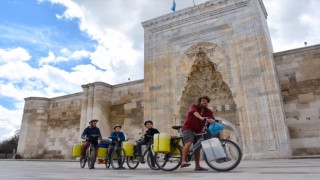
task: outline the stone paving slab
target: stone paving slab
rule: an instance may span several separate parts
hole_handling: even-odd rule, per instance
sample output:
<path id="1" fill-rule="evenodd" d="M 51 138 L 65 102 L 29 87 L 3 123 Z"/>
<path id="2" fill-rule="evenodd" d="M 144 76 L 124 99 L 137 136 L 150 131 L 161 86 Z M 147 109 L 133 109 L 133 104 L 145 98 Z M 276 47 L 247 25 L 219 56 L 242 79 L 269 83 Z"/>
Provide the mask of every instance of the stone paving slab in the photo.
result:
<path id="1" fill-rule="evenodd" d="M 194 172 L 193 170 L 194 166 L 187 168 L 181 169 L 171 172 L 157 171 L 151 170 L 145 165 L 141 165 L 135 170 L 120 170 L 106 169 L 104 165 L 98 164 L 96 165 L 96 169 L 90 170 L 87 168 L 81 169 L 78 162 L 33 161 L 15 161 L 11 160 L 7 161 L 0 161 L 0 180 L 14 180 L 18 179 L 31 180 L 39 180 L 84 179 L 94 179 L 98 180 L 103 179 L 137 179 L 141 180 L 148 179 L 200 179 L 217 179 L 221 180 L 225 179 L 248 180 L 253 180 L 257 179 L 262 180 L 268 180 L 272 179 L 283 180 L 320 180 L 320 159 L 290 159 L 280 160 L 276 160 L 250 161 L 243 161 L 237 168 L 232 171 L 222 173 L 211 170 L 207 172 Z M 204 161 L 202 162 L 203 167 L 207 167 Z"/>

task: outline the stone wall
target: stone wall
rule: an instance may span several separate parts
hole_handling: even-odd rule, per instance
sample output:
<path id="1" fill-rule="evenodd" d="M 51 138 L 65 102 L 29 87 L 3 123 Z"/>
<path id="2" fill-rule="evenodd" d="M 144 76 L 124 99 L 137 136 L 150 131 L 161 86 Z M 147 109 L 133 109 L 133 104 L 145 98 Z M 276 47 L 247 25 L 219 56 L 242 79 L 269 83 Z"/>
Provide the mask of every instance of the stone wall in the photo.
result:
<path id="1" fill-rule="evenodd" d="M 200 96 L 206 94 L 212 95 L 212 99 L 217 98 L 217 109 L 221 111 L 228 110 L 230 106 L 232 111 L 230 115 L 239 126 L 244 143 L 243 150 L 245 158 L 251 158 L 255 159 L 289 157 L 291 153 L 288 130 L 285 121 L 283 105 L 274 62 L 272 45 L 266 21 L 267 14 L 261 0 L 212 0 L 202 4 L 162 16 L 142 23 L 145 31 L 145 48 L 144 111 L 144 119 L 153 119 L 160 130 L 172 133 L 171 125 L 180 124 L 184 115 L 185 103 L 190 103 L 188 98 L 184 98 L 188 90 L 194 91 Z M 197 64 L 198 54 L 202 52 L 215 66 L 216 71 L 210 71 L 221 75 L 221 78 L 216 79 L 212 77 L 207 78 L 204 73 L 198 77 L 192 77 L 192 66 L 202 67 Z M 204 89 L 200 84 L 188 89 L 190 81 L 199 78 L 206 79 L 207 85 Z M 221 102 L 224 98 L 229 100 L 225 104 Z M 211 92 L 215 88 L 218 92 Z M 209 106 L 215 107 L 215 103 Z"/>
<path id="2" fill-rule="evenodd" d="M 54 158 L 71 158 L 72 154 L 72 145 L 79 140 L 79 133 L 81 109 L 81 103 L 82 93 L 76 93 L 78 94 L 73 94 L 50 99 L 46 98 L 33 97 L 25 99 L 25 106 L 22 120 L 21 131 L 17 153 L 22 155 L 25 158 L 47 158 L 45 159 Z"/>
<path id="3" fill-rule="evenodd" d="M 81 134 L 88 125 L 89 121 L 94 118 L 99 120 L 98 126 L 100 129 L 103 137 L 108 137 L 112 130 L 112 126 L 116 124 L 123 124 L 123 130 L 131 140 L 138 139 L 143 131 L 143 80 L 139 80 L 113 86 L 106 83 L 100 82 L 91 83 L 82 86 L 84 92 L 53 98 L 51 99 L 47 98 L 33 97 L 25 99 L 25 106 L 22 121 L 20 138 L 17 153 L 23 156 L 23 158 L 68 159 L 72 158 L 72 146 L 80 141 Z"/>
<path id="4" fill-rule="evenodd" d="M 277 53 L 274 55 L 284 103 L 286 118 L 290 134 L 293 151 L 294 155 L 320 155 L 320 135 L 319 131 L 320 127 L 320 45 L 313 46 Z"/>
<path id="5" fill-rule="evenodd" d="M 72 157 L 72 147 L 75 143 L 79 141 L 80 136 L 79 135 L 80 122 L 81 108 L 81 103 L 82 93 L 75 94 L 54 98 L 50 100 L 49 115 L 47 123 L 47 127 L 45 139 L 44 146 L 43 158 L 48 159 L 53 158 L 57 159 L 58 158 L 62 159 L 66 158 L 68 159 Z"/>
<path id="6" fill-rule="evenodd" d="M 139 138 L 143 132 L 143 124 L 144 120 L 143 113 L 144 108 L 143 105 L 143 80 L 138 81 L 130 82 L 129 83 L 121 84 L 113 86 L 112 93 L 112 101 L 110 119 L 110 123 L 112 127 L 116 124 L 122 124 L 124 132 L 130 140 L 135 140 Z"/>
<path id="7" fill-rule="evenodd" d="M 47 125 L 49 114 L 50 99 L 46 98 L 31 97 L 25 99 L 25 105 L 22 120 L 20 134 L 19 142 L 17 150 L 17 154 L 23 155 L 23 158 L 43 158 L 43 152 L 45 148 L 44 144 L 46 140 Z"/>

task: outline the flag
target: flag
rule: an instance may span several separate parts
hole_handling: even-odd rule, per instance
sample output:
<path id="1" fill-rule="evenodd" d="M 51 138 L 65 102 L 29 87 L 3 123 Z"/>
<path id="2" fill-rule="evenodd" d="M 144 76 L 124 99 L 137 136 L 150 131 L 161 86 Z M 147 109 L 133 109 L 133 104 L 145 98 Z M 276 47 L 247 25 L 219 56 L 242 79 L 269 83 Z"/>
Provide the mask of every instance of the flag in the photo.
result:
<path id="1" fill-rule="evenodd" d="M 175 11 L 176 5 L 175 0 L 173 0 L 173 3 L 171 9 L 174 13 Z"/>

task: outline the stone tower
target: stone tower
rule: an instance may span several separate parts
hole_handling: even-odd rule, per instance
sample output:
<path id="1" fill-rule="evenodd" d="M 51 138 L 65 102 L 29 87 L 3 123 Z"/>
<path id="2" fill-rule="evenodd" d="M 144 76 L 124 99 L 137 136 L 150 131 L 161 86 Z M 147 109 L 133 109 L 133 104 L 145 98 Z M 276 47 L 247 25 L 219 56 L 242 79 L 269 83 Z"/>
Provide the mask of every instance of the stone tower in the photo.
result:
<path id="1" fill-rule="evenodd" d="M 185 9 L 143 22 L 145 43 L 144 115 L 144 119 L 151 119 L 155 121 L 155 125 L 163 132 L 173 132 L 169 127 L 182 123 L 189 107 L 200 95 L 207 95 L 213 100 L 210 104 L 216 115 L 228 119 L 239 128 L 242 137 L 244 157 L 255 159 L 268 158 L 283 158 L 291 155 L 291 146 L 285 119 L 281 95 L 274 62 L 272 45 L 266 21 L 267 13 L 262 0 L 211 0 L 203 4 Z"/>

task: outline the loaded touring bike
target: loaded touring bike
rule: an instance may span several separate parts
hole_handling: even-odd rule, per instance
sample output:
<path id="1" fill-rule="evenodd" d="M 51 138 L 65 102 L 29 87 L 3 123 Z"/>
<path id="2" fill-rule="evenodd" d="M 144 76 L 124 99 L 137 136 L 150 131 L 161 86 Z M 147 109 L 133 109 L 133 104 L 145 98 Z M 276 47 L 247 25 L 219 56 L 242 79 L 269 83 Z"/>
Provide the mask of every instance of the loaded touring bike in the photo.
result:
<path id="1" fill-rule="evenodd" d="M 119 142 L 116 142 L 114 146 L 114 148 L 109 158 L 108 154 L 105 160 L 106 164 L 106 168 L 109 168 L 110 166 L 111 165 L 113 169 L 119 169 L 124 166 L 122 165 L 125 163 L 126 155 L 125 151 L 119 144 Z M 110 147 L 109 150 L 110 152 Z"/>
<path id="2" fill-rule="evenodd" d="M 90 142 L 89 148 L 88 146 L 85 156 L 85 157 L 80 158 L 80 167 L 83 168 L 85 167 L 86 163 L 87 161 L 88 163 L 88 168 L 90 169 L 94 168 L 94 164 L 95 166 L 97 152 L 95 148 L 95 145 L 92 143 L 91 142 L 94 142 L 90 139 L 97 139 L 99 135 L 97 135 L 93 134 L 86 138 L 91 141 Z"/>
<path id="3" fill-rule="evenodd" d="M 152 139 L 146 146 L 146 151 L 144 151 L 144 153 L 140 155 L 137 155 L 134 151 L 133 156 L 127 156 L 127 164 L 130 169 L 136 169 L 138 167 L 139 163 L 144 163 L 144 159 L 147 154 L 147 163 L 149 167 L 153 170 L 159 170 L 159 167 L 156 165 L 154 156 L 154 152 L 152 150 Z M 136 149 L 135 151 L 137 151 Z"/>
<path id="4" fill-rule="evenodd" d="M 240 162 L 242 157 L 242 153 L 238 145 L 232 141 L 231 141 L 229 137 L 225 139 L 218 139 L 222 146 L 226 156 L 222 158 L 217 159 L 213 159 L 209 157 L 204 152 L 204 159 L 207 165 L 211 168 L 217 171 L 229 171 L 237 167 Z M 172 128 L 178 131 L 179 135 L 171 138 L 170 146 L 171 144 L 170 152 L 160 153 L 162 152 L 155 152 L 155 158 L 157 166 L 162 170 L 167 171 L 171 171 L 175 170 L 180 167 L 182 158 L 182 148 L 181 144 L 182 138 L 182 132 L 181 130 L 182 126 L 173 126 Z M 195 135 L 200 137 L 198 141 L 190 149 L 187 155 L 187 161 L 191 161 L 191 159 L 194 153 L 202 149 L 202 142 L 213 138 L 208 129 L 209 124 L 206 122 L 203 132 L 204 133 L 196 134 Z"/>

